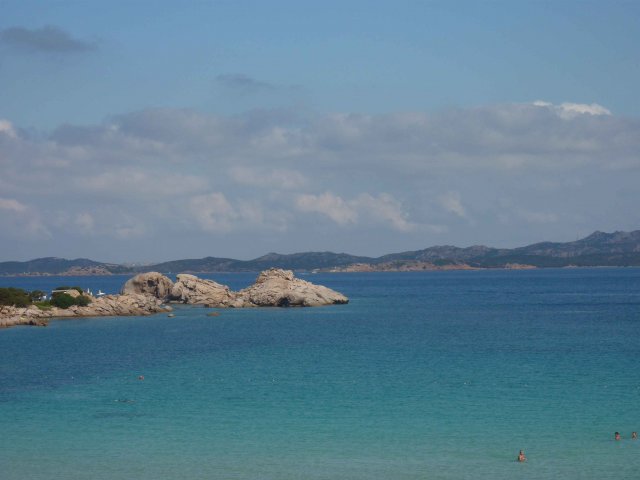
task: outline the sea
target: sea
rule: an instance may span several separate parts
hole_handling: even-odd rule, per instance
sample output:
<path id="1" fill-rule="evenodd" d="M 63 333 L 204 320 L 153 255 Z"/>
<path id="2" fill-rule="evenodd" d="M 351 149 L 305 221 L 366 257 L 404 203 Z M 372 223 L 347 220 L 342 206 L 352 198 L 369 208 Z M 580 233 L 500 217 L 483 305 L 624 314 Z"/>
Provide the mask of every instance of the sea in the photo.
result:
<path id="1" fill-rule="evenodd" d="M 567 269 L 307 274 L 301 277 L 349 295 L 350 304 L 325 307 L 219 310 L 220 316 L 206 316 L 212 309 L 177 305 L 174 315 L 56 320 L 47 327 L 19 327 L 0 330 L 0 480 L 121 480 L 236 479 L 240 480 L 511 479 L 640 479 L 640 440 L 631 439 L 631 431 L 640 431 L 640 269 L 634 268 Z M 64 283 L 116 294 L 128 276 L 0 278 L 0 286 L 50 290 Z M 256 273 L 201 275 L 238 289 L 253 283 Z M 521 448 L 529 459 L 524 464 L 515 461 Z M 617 430 L 623 439 L 613 440 Z"/>

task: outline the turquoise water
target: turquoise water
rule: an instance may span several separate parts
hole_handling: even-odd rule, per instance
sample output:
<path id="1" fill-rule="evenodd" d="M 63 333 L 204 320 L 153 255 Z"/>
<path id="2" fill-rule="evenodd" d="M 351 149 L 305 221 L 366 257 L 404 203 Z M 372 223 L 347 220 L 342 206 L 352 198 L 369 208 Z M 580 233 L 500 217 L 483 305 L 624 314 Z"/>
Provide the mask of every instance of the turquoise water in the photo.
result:
<path id="1" fill-rule="evenodd" d="M 44 328 L 24 327 L 0 330 L 0 479 L 65 479 L 565 479 L 639 478 L 640 442 L 629 439 L 631 431 L 640 429 L 640 269 L 578 269 L 568 270 L 342 274 L 321 274 L 305 277 L 349 295 L 349 305 L 307 309 L 224 310 L 219 317 L 207 317 L 205 308 L 176 308 L 176 316 L 63 320 Z M 127 277 L 40 278 L 0 278 L 0 284 L 46 289 L 71 282 L 114 293 Z M 230 274 L 211 276 L 237 289 L 250 283 L 256 275 Z M 530 460 L 524 465 L 513 461 L 522 447 Z M 624 440 L 613 442 L 613 431 L 620 431 Z"/>

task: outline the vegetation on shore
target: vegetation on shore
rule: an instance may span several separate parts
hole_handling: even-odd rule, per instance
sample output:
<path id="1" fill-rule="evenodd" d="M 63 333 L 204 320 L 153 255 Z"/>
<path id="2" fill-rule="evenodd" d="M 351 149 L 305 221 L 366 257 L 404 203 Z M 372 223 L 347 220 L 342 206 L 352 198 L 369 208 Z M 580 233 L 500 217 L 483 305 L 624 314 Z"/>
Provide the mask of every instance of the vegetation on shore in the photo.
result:
<path id="1" fill-rule="evenodd" d="M 66 309 L 74 305 L 83 306 L 88 306 L 91 302 L 91 298 L 84 294 L 81 287 L 73 287 L 64 286 L 56 288 L 49 300 L 43 300 L 46 293 L 40 290 L 27 291 L 23 289 L 12 287 L 4 287 L 0 288 L 0 305 L 20 307 L 24 308 L 33 305 L 42 310 L 48 310 L 55 307 Z M 72 292 L 79 292 L 73 296 L 70 292 Z"/>

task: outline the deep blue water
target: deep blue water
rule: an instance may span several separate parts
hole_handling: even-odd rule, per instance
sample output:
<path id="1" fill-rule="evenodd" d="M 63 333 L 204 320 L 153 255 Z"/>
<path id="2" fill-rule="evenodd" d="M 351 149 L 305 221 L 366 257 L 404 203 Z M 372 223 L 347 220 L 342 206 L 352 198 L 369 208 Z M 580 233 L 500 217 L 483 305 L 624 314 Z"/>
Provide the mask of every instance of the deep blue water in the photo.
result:
<path id="1" fill-rule="evenodd" d="M 629 439 L 631 431 L 640 429 L 640 269 L 567 269 L 563 270 L 339 274 L 320 274 L 303 277 L 345 293 L 352 300 L 348 305 L 306 309 L 222 310 L 220 317 L 206 317 L 207 309 L 179 306 L 173 316 L 60 320 L 45 328 L 23 327 L 0 330 L 0 479 L 52 479 L 520 479 L 565 478 L 570 479 L 639 478 L 640 442 Z M 12 285 L 30 289 L 50 289 L 65 283 L 116 293 L 127 277 L 0 278 L 0 286 Z M 252 283 L 256 274 L 228 274 L 208 276 L 237 289 Z M 513 461 L 521 447 L 530 459 L 525 465 Z M 615 443 L 612 432 L 620 431 L 624 439 Z"/>

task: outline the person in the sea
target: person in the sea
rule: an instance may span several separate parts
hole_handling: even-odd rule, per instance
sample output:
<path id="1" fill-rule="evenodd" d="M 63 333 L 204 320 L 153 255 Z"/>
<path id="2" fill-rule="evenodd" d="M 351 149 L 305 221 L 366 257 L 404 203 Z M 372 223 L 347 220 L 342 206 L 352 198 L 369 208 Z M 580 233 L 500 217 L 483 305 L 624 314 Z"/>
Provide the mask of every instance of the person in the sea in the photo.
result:
<path id="1" fill-rule="evenodd" d="M 621 437 L 619 432 L 615 432 L 614 437 L 614 438 L 616 441 L 621 440 Z"/>
<path id="2" fill-rule="evenodd" d="M 517 459 L 517 461 L 523 463 L 521 462 L 526 462 L 527 459 L 523 451 L 524 450 L 520 450 Z"/>
<path id="3" fill-rule="evenodd" d="M 632 431 L 631 438 L 635 440 L 636 439 L 638 438 L 638 435 L 636 431 L 634 431 L 633 433 Z"/>

